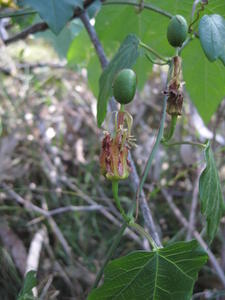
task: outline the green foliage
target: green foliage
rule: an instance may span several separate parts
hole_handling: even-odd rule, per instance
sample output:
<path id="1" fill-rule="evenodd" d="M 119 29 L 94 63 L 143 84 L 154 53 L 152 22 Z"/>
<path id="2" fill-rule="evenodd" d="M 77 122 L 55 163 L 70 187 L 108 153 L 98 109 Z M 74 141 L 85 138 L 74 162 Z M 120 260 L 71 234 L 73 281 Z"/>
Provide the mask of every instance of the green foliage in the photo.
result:
<path id="1" fill-rule="evenodd" d="M 205 152 L 206 166 L 200 177 L 199 182 L 199 191 L 201 203 L 201 208 L 202 212 L 205 216 L 207 221 L 207 233 L 209 237 L 210 241 L 212 241 L 217 231 L 219 224 L 221 218 L 224 212 L 224 202 L 219 177 L 214 158 L 211 148 L 208 142 Z"/>
<path id="2" fill-rule="evenodd" d="M 36 286 L 36 272 L 34 271 L 29 271 L 26 275 L 23 287 L 18 296 L 17 300 L 28 300 L 33 299 L 32 289 Z"/>
<path id="3" fill-rule="evenodd" d="M 70 46 L 75 37 L 78 35 L 83 28 L 82 24 L 79 19 L 75 19 L 72 21 L 66 26 L 62 29 L 58 35 L 54 34 L 51 30 L 47 30 L 38 34 L 37 36 L 45 39 L 50 42 L 56 51 L 59 56 L 59 57 L 63 58 L 67 57 L 67 54 Z"/>
<path id="4" fill-rule="evenodd" d="M 224 64 L 225 66 L 225 20 L 222 16 L 215 14 L 211 15 L 206 15 L 200 20 L 199 27 L 199 35 L 201 43 L 201 45 L 207 57 L 210 61 L 214 61 L 219 58 Z"/>
<path id="5" fill-rule="evenodd" d="M 144 42 L 148 44 L 164 56 L 169 56 L 174 54 L 173 48 L 168 43 L 166 37 L 166 33 L 169 20 L 163 16 L 154 12 L 148 10 L 144 10 L 138 15 L 133 7 L 118 5 L 107 5 L 101 10 L 96 19 L 96 29 L 100 39 L 105 49 L 110 53 L 121 40 L 129 33 L 134 33 Z M 188 91 L 201 116 L 206 123 L 208 122 L 222 100 L 225 94 L 225 72 L 221 63 L 211 64 L 204 58 L 204 54 L 200 46 L 199 40 L 191 42 L 186 48 L 183 53 L 184 77 Z M 190 21 L 190 13 L 192 9 L 192 1 L 178 1 L 170 0 L 166 1 L 160 0 L 154 0 L 150 3 L 173 14 L 180 14 Z M 139 85 L 143 86 L 143 84 L 147 79 L 152 67 L 143 57 L 140 62 L 138 58 L 136 71 Z M 224 0 L 218 0 L 216 1 L 210 1 L 202 14 L 213 13 L 218 13 L 224 16 L 225 14 Z M 213 76 L 219 72 L 220 76 Z M 126 20 L 126 27 L 123 21 Z"/>
<path id="6" fill-rule="evenodd" d="M 96 19 L 96 30 L 107 54 L 110 56 L 115 53 L 115 49 L 129 33 L 135 33 L 140 39 L 153 47 L 165 56 L 173 55 L 172 49 L 166 40 L 166 31 L 168 24 L 168 19 L 161 15 L 149 10 L 144 10 L 138 15 L 133 7 L 122 5 L 109 5 L 103 8 Z M 187 89 L 202 118 L 207 123 L 225 95 L 224 71 L 219 63 L 215 65 L 208 63 L 203 59 L 201 47 L 198 47 L 195 42 L 191 42 L 183 54 L 185 71 L 184 78 L 187 84 Z M 96 73 L 100 74 L 100 67 L 90 61 L 94 53 L 87 36 L 86 43 L 78 37 L 69 45 L 73 36 L 66 28 L 65 38 L 55 39 L 54 34 L 48 37 L 55 46 L 61 57 L 66 55 L 65 53 L 69 47 L 67 58 L 70 65 L 80 64 L 78 57 L 79 55 L 82 59 L 83 66 L 88 66 L 88 72 L 92 81 L 89 83 L 96 96 L 98 91 L 97 80 L 93 80 L 92 74 Z M 71 0 L 57 2 L 52 0 L 43 1 L 24 0 L 24 2 L 34 7 L 49 25 L 53 31 L 58 32 L 66 23 L 70 18 L 67 13 L 72 11 L 71 6 Z M 200 30 L 205 27 L 203 23 L 205 23 L 221 36 L 223 30 L 216 30 L 214 25 L 219 21 L 222 25 L 222 18 L 225 14 L 225 8 L 223 0 L 210 1 L 201 14 L 215 14 L 211 16 L 203 16 L 200 22 Z M 173 14 L 182 14 L 185 18 L 189 19 L 192 3 L 188 2 L 169 0 L 170 1 L 154 0 L 150 3 Z M 152 65 L 147 63 L 145 58 L 141 57 L 137 62 L 134 68 L 137 73 L 139 88 L 143 86 L 151 71 Z M 95 16 L 100 8 L 99 0 L 95 2 L 88 10 L 90 17 Z M 218 80 L 211 80 L 211 74 L 222 73 Z M 224 64 L 225 58 L 225 51 L 221 52 L 218 57 Z M 55 10 L 49 8 L 57 8 L 57 14 L 49 13 Z M 222 14 L 216 17 L 216 23 L 214 19 L 217 13 Z M 79 5 L 79 1 L 72 5 Z M 215 48 L 212 53 L 218 52 Z M 124 26 L 124 20 L 126 20 L 126 26 Z M 72 55 L 75 50 L 76 55 Z M 196 56 L 201 59 L 195 59 Z M 60 9 L 63 5 L 64 9 Z M 209 50 L 211 46 L 207 46 Z M 196 81 L 198 85 L 196 89 Z M 212 98 L 214 91 L 215 95 Z M 185 60 L 187 62 L 185 67 Z"/>
<path id="7" fill-rule="evenodd" d="M 75 8 L 78 7 L 82 8 L 82 0 L 59 0 L 61 1 L 55 0 L 38 0 L 40 1 L 32 0 L 23 0 L 24 3 L 30 6 L 37 11 L 41 18 L 48 24 L 52 31 L 56 34 L 58 34 L 70 19 L 72 18 L 74 11 Z"/>
<path id="8" fill-rule="evenodd" d="M 189 300 L 192 294 L 194 283 L 197 278 L 197 274 L 200 269 L 207 261 L 207 256 L 199 247 L 197 242 L 194 240 L 190 242 L 179 242 L 167 247 L 152 252 L 138 251 L 132 253 L 124 257 L 111 261 L 105 271 L 105 278 L 104 283 L 100 288 L 96 289 L 89 295 L 88 300 L 108 300 L 113 299 L 136 300 L 136 299 L 143 300 L 163 300 L 167 299 L 176 300 L 185 299 Z"/>
<path id="9" fill-rule="evenodd" d="M 99 81 L 100 89 L 98 100 L 97 111 L 97 118 L 98 126 L 101 126 L 102 122 L 104 121 L 107 109 L 107 104 L 110 96 L 112 96 L 112 84 L 116 74 L 122 69 L 132 67 L 139 55 L 138 49 L 139 41 L 135 35 L 128 35 L 122 44 L 115 56 L 104 70 L 101 76 Z"/>
<path id="10" fill-rule="evenodd" d="M 219 104 L 224 97 L 225 93 L 225 71 L 224 67 L 220 61 L 216 61 L 213 63 L 209 62 L 202 50 L 200 44 L 198 40 L 193 40 L 190 45 L 185 48 L 182 55 L 183 57 L 183 75 L 186 89 L 199 112 L 204 121 L 207 123 L 210 119 L 213 114 L 216 110 Z"/>

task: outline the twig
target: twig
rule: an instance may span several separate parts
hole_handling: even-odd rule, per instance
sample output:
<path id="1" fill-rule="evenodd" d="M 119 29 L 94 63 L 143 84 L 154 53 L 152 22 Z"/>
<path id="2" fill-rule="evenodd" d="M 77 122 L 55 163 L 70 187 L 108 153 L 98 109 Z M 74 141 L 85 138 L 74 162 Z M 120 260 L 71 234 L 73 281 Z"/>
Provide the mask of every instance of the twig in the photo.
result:
<path id="1" fill-rule="evenodd" d="M 83 212 L 94 211 L 103 209 L 103 206 L 95 204 L 87 206 L 75 206 L 71 205 L 63 207 L 61 207 L 47 211 L 25 200 L 18 194 L 11 189 L 4 183 L 1 184 L 1 185 L 8 195 L 17 201 L 18 203 L 23 205 L 24 207 L 29 209 L 39 214 L 40 214 L 46 218 L 59 214 L 64 213 L 71 211 L 78 212 Z"/>
<path id="2" fill-rule="evenodd" d="M 73 190 L 84 200 L 88 203 L 92 205 L 96 205 L 96 202 L 93 200 L 75 185 L 69 178 L 61 177 L 60 180 L 62 182 L 68 187 L 72 190 Z M 119 227 L 121 227 L 122 223 L 116 218 L 104 207 L 99 211 L 104 215 L 105 219 L 106 218 L 112 222 L 115 225 Z M 142 245 L 142 244 L 138 236 L 132 231 L 128 228 L 125 231 L 126 234 L 140 245 Z"/>
<path id="3" fill-rule="evenodd" d="M 156 140 L 149 155 L 147 162 L 145 166 L 143 174 L 137 188 L 136 199 L 136 206 L 137 204 L 136 211 L 136 218 L 138 214 L 138 208 L 140 193 L 143 189 L 144 184 L 152 164 L 152 162 L 157 152 L 161 141 L 163 137 L 165 120 L 166 118 L 166 108 L 168 96 L 166 94 L 163 101 L 162 117 L 161 115 L 161 118 L 160 125 L 156 139 Z M 172 64 L 171 62 L 167 77 L 166 83 L 170 82 L 169 81 L 170 74 L 171 72 Z M 160 247 L 162 246 L 160 242 L 158 245 L 157 240 L 155 240 L 156 244 Z"/>
<path id="4" fill-rule="evenodd" d="M 24 69 L 28 70 L 26 69 L 32 70 L 38 68 L 46 68 L 44 67 L 55 69 L 62 69 L 66 67 L 66 64 L 64 63 L 51 63 L 45 62 L 47 63 L 37 63 L 31 64 L 27 63 L 23 63 L 16 65 L 17 69 L 24 70 Z"/>
<path id="5" fill-rule="evenodd" d="M 65 252 L 70 260 L 72 261 L 72 254 L 71 249 L 58 226 L 54 220 L 50 215 L 48 218 L 48 220 L 49 224 L 52 230 L 56 236 Z M 48 211 L 48 207 L 45 198 L 41 198 L 43 199 L 43 204 L 44 210 Z"/>
<path id="6" fill-rule="evenodd" d="M 225 275 L 222 269 L 213 253 L 211 251 L 206 243 L 198 232 L 192 227 L 190 229 L 192 234 L 196 239 L 209 256 L 209 259 L 213 267 L 216 272 L 218 277 L 225 288 Z M 187 220 L 179 209 L 175 204 L 171 196 L 165 189 L 161 189 L 163 195 L 171 209 L 174 214 L 181 224 L 187 229 L 189 228 L 189 224 Z"/>
<path id="7" fill-rule="evenodd" d="M 48 218 L 48 221 L 53 231 L 57 237 L 67 255 L 68 255 L 69 258 L 72 258 L 71 251 L 69 246 L 63 235 L 60 230 L 58 226 L 52 217 L 50 216 L 48 211 L 47 210 L 47 205 L 45 201 L 45 204 L 46 210 L 40 208 L 35 205 L 24 200 L 21 196 L 16 193 L 5 184 L 3 182 L 1 185 L 9 195 L 19 203 L 26 207 L 27 207 L 35 212 L 36 212 Z"/>
<path id="8" fill-rule="evenodd" d="M 44 239 L 44 245 L 47 252 L 50 258 L 54 264 L 53 270 L 54 268 L 58 274 L 64 281 L 70 289 L 72 295 L 75 297 L 74 292 L 74 285 L 71 281 L 66 271 L 61 265 L 56 258 L 54 253 L 51 247 L 49 242 L 49 238 L 47 234 L 45 241 Z"/>
<path id="9" fill-rule="evenodd" d="M 44 31 L 49 28 L 48 27 L 47 23 L 43 22 L 39 22 L 27 28 L 16 35 L 12 37 L 5 40 L 4 41 L 5 44 L 7 45 L 11 43 L 15 42 L 19 40 L 24 39 L 29 35 L 35 33 Z"/>
<path id="10" fill-rule="evenodd" d="M 24 206 L 24 207 L 29 209 L 37 213 L 46 216 L 44 217 L 48 217 L 48 212 L 47 212 L 41 208 L 27 201 L 26 201 L 19 195 L 8 186 L 4 183 L 0 183 L 2 184 L 0 185 L 10 197 L 11 197 L 18 203 Z"/>
<path id="11" fill-rule="evenodd" d="M 193 191 L 191 207 L 191 210 L 189 220 L 189 226 L 187 232 L 186 240 L 190 240 L 191 238 L 192 233 L 191 228 L 194 229 L 195 229 L 195 223 L 196 211 L 198 202 L 198 198 L 199 180 L 200 173 L 199 171 L 195 182 L 195 183 Z"/>
<path id="12" fill-rule="evenodd" d="M 95 30 L 93 26 L 91 26 L 89 19 L 89 18 L 86 12 L 83 12 L 80 16 L 80 18 L 84 25 L 92 42 L 94 46 L 100 62 L 103 69 L 107 66 L 108 62 L 106 57 L 104 53 L 104 50 L 98 38 Z"/>
<path id="13" fill-rule="evenodd" d="M 39 297 L 39 300 L 43 300 L 46 299 L 46 296 L 49 289 L 53 281 L 54 277 L 55 276 L 51 274 L 48 279 L 47 282 L 44 287 Z"/>
<path id="14" fill-rule="evenodd" d="M 104 207 L 100 205 L 78 206 L 69 205 L 69 206 L 57 208 L 52 210 L 48 211 L 48 216 L 52 216 L 55 215 L 60 214 L 71 211 L 76 212 L 82 212 L 97 211 L 102 209 Z"/>
<path id="15" fill-rule="evenodd" d="M 103 48 L 101 42 L 100 42 L 94 27 L 91 24 L 89 20 L 89 18 L 86 12 L 83 12 L 80 17 L 81 21 L 83 22 L 84 26 L 87 31 L 90 38 L 95 48 L 96 52 L 97 55 L 101 64 L 102 69 L 103 69 L 108 65 L 108 61 Z M 112 98 L 111 97 L 110 103 L 110 107 L 112 111 L 118 110 L 117 109 L 117 105 L 114 99 Z"/>

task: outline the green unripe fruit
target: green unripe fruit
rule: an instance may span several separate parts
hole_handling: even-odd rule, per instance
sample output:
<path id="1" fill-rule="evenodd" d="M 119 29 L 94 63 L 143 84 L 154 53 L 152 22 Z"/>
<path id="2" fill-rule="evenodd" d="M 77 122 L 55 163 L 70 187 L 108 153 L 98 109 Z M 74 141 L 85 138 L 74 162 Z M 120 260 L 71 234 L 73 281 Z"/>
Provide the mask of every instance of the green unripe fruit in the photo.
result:
<path id="1" fill-rule="evenodd" d="M 113 85 L 113 94 L 116 100 L 121 104 L 126 104 L 132 101 L 134 97 L 136 89 L 136 85 L 137 81 L 135 72 L 133 70 L 129 69 L 122 69 L 116 76 Z"/>
<path id="2" fill-rule="evenodd" d="M 184 17 L 180 15 L 175 15 L 170 21 L 167 30 L 167 38 L 171 46 L 172 45 L 174 47 L 180 47 L 186 39 L 188 31 L 188 26 L 186 21 Z"/>

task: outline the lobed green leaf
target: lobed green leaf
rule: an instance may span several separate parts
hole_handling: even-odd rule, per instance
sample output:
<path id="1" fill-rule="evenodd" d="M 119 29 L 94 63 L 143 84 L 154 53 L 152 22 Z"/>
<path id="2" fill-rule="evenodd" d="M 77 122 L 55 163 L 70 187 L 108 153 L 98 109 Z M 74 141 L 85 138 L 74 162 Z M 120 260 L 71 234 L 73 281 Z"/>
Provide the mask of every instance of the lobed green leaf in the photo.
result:
<path id="1" fill-rule="evenodd" d="M 207 256 L 199 247 L 197 242 L 194 240 L 189 242 L 179 242 L 161 249 L 152 252 L 138 251 L 132 253 L 124 257 L 111 261 L 105 271 L 105 279 L 102 286 L 92 291 L 87 300 L 110 300 L 114 299 L 133 300 L 186 300 L 190 300 L 192 293 L 194 284 L 197 278 L 198 272 L 207 260 Z"/>

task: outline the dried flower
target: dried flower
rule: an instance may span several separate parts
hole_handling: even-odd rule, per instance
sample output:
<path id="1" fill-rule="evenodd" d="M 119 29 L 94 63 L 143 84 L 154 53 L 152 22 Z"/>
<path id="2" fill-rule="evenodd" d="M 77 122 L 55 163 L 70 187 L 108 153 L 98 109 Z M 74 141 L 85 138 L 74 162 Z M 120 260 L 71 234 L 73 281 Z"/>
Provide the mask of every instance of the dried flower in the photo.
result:
<path id="1" fill-rule="evenodd" d="M 115 130 L 113 138 L 109 132 L 105 132 L 105 136 L 102 142 L 102 147 L 100 157 L 100 166 L 102 174 L 109 180 L 117 180 L 126 179 L 129 175 L 131 171 L 130 163 L 128 158 L 129 150 L 134 144 L 135 140 L 133 136 L 130 135 L 132 124 L 132 119 L 131 115 L 127 112 L 120 112 L 115 114 Z"/>
<path id="2" fill-rule="evenodd" d="M 167 106 L 167 113 L 171 115 L 180 115 L 182 114 L 183 96 L 183 88 L 182 88 L 184 83 L 181 81 L 182 73 L 182 64 L 181 59 L 178 55 L 173 58 L 173 70 L 171 75 L 171 79 L 168 85 L 168 90 L 164 93 L 168 95 Z"/>

